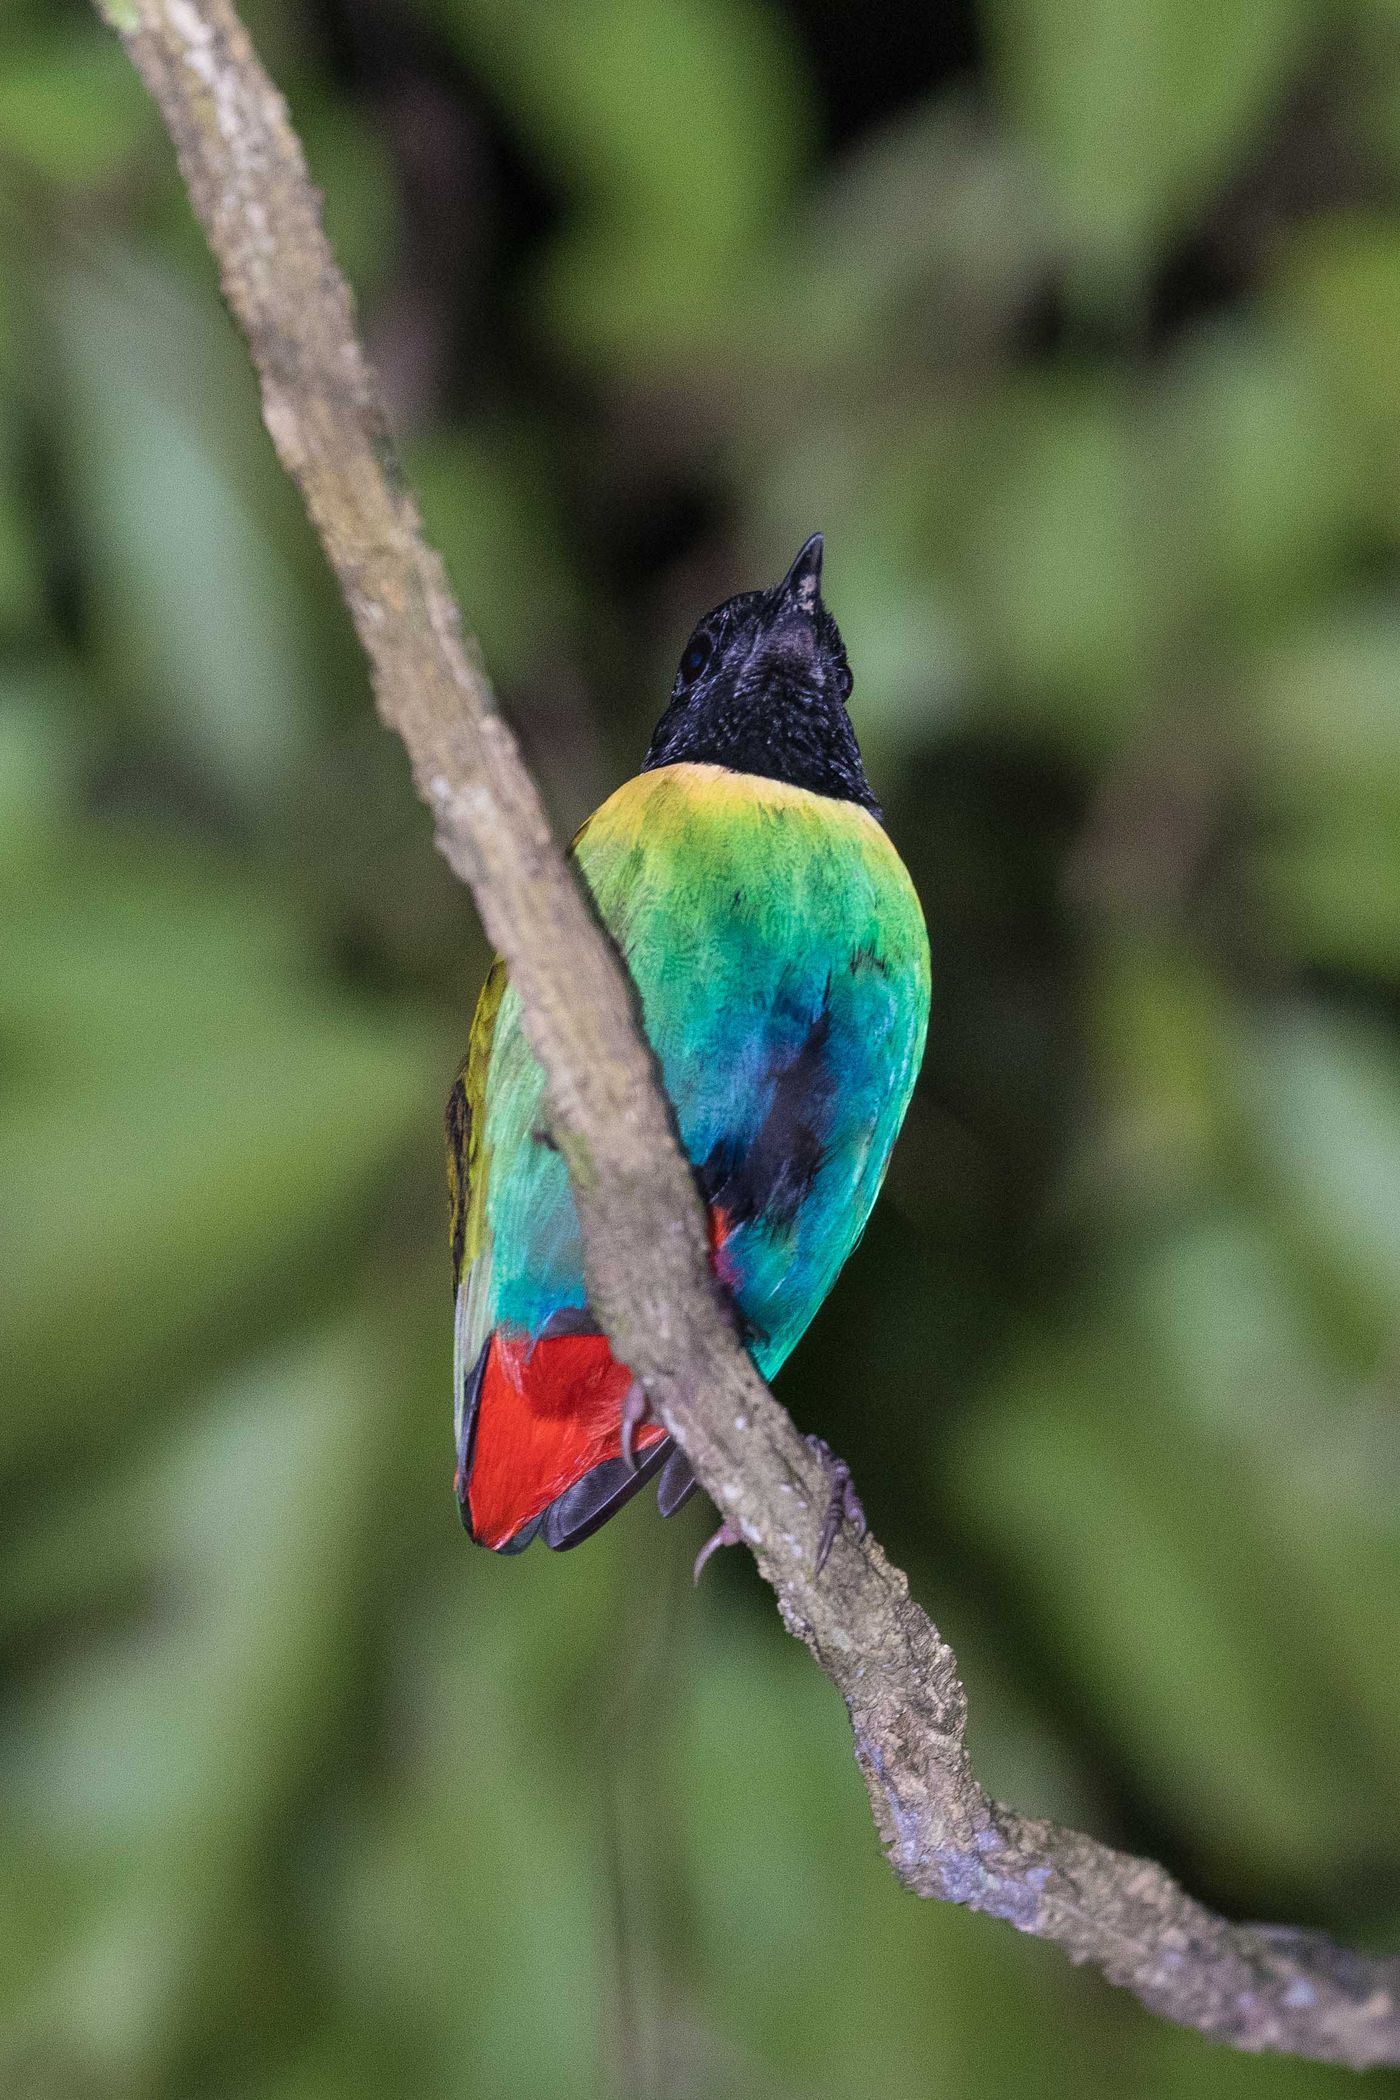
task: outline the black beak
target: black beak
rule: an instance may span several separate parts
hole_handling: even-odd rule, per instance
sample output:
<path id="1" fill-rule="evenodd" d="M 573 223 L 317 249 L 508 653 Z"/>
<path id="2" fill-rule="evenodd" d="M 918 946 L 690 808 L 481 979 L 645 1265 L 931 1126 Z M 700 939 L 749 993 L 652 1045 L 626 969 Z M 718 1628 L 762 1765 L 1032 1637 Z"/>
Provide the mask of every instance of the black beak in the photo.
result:
<path id="1" fill-rule="evenodd" d="M 780 601 L 789 601 L 810 615 L 819 601 L 824 545 L 823 535 L 818 531 L 807 540 L 793 561 L 776 594 Z"/>
<path id="2" fill-rule="evenodd" d="M 811 678 L 817 660 L 818 636 L 815 616 L 820 602 L 823 537 L 819 532 L 810 537 L 798 553 L 783 580 L 770 595 L 768 612 L 752 659 L 762 679 L 777 678 L 805 685 Z"/>

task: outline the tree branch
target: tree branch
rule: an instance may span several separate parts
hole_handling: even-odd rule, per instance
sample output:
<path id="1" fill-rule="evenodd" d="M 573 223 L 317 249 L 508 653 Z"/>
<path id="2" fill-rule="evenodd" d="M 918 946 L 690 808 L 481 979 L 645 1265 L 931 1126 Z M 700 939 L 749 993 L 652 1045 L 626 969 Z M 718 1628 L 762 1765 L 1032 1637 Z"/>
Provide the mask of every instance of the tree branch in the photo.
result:
<path id="1" fill-rule="evenodd" d="M 824 1475 L 739 1345 L 713 1284 L 699 1199 L 641 1035 L 626 974 L 562 856 L 399 473 L 344 281 L 326 241 L 299 142 L 229 0 L 97 0 L 155 97 L 261 381 L 264 420 L 334 569 L 370 664 L 381 719 L 402 738 L 445 859 L 470 889 L 519 990 L 528 1037 L 547 1075 L 554 1131 L 568 1162 L 585 1237 L 591 1303 L 724 1516 L 750 1545 L 789 1628 L 804 1640 L 845 1701 L 881 1839 L 897 1876 L 912 1891 L 986 1911 L 1095 1965 L 1161 2015 L 1247 2050 L 1271 2049 L 1358 2066 L 1400 2062 L 1400 1960 L 1367 1958 L 1300 1930 L 1227 1924 L 1188 1897 L 1162 1868 L 992 1802 L 971 1773 L 964 1742 L 966 1700 L 952 1653 L 874 1541 L 840 1539 L 819 1581 L 812 1568 L 827 1491 Z"/>

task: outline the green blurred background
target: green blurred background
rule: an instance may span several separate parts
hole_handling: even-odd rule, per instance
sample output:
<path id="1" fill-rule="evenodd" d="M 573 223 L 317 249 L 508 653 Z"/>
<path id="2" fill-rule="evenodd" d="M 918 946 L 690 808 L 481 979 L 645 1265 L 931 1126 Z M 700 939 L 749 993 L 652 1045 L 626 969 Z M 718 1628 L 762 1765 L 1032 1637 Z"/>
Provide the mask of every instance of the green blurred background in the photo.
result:
<path id="1" fill-rule="evenodd" d="M 292 102 L 431 526 L 565 832 L 636 764 L 692 618 L 730 590 L 771 579 L 820 526 L 869 768 L 928 909 L 937 989 L 927 1068 L 876 1221 L 779 1391 L 852 1461 L 876 1530 L 960 1650 L 980 1770 L 1008 1797 L 1160 1856 L 1211 1903 L 1384 1947 L 1400 1934 L 1400 601 L 1400 6 L 1381 0 L 958 0 L 924 8 L 809 0 L 247 0 L 247 20 Z M 486 958 L 470 907 L 437 860 L 315 547 L 278 472 L 165 141 L 121 52 L 76 0 L 6 0 L 0 18 L 0 1241 L 4 1554 L 0 1567 L 0 2092 L 45 2100 L 533 2100 L 537 2096 L 1343 2095 L 1347 2075 L 1212 2051 L 1002 1927 L 902 1895 L 880 1858 L 838 1703 L 737 1553 L 687 1587 L 705 1509 L 662 1527 L 645 1500 L 576 1555 L 498 1562 L 464 1542 L 450 1495 L 449 1307 L 439 1114 Z"/>

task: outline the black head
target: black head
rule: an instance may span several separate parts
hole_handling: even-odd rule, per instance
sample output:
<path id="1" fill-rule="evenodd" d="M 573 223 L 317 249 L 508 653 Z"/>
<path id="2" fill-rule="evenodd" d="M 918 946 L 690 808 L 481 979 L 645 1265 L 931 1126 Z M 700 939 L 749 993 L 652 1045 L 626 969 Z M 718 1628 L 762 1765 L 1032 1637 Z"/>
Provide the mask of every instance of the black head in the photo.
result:
<path id="1" fill-rule="evenodd" d="M 859 804 L 879 816 L 845 706 L 853 683 L 840 633 L 820 594 L 823 538 L 817 533 L 802 547 L 783 581 L 770 590 L 747 592 L 726 600 L 697 625 L 683 653 L 668 708 L 656 727 L 643 770 L 683 761 L 709 763 L 786 782 Z"/>

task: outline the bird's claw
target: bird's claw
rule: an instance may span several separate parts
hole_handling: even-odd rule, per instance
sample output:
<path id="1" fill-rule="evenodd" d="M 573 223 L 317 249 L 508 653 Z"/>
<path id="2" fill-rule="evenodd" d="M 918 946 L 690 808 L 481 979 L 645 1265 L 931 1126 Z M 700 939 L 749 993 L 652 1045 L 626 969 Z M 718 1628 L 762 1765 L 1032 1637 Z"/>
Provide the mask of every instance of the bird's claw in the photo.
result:
<path id="1" fill-rule="evenodd" d="M 844 1525 L 849 1525 L 857 1542 L 865 1538 L 868 1527 L 863 1508 L 855 1489 L 850 1466 L 837 1456 L 821 1436 L 809 1435 L 804 1441 L 818 1460 L 829 1482 L 830 1494 L 816 1555 L 815 1574 L 820 1574 Z"/>
<path id="2" fill-rule="evenodd" d="M 692 1576 L 693 1584 L 698 1584 L 705 1566 L 715 1551 L 722 1547 L 741 1544 L 740 1534 L 726 1520 L 703 1544 L 694 1562 Z"/>
<path id="3" fill-rule="evenodd" d="M 638 1461 L 635 1446 L 635 1435 L 648 1418 L 649 1410 L 647 1396 L 640 1382 L 634 1379 L 623 1398 L 620 1434 L 621 1454 L 631 1472 L 636 1472 Z"/>

